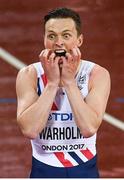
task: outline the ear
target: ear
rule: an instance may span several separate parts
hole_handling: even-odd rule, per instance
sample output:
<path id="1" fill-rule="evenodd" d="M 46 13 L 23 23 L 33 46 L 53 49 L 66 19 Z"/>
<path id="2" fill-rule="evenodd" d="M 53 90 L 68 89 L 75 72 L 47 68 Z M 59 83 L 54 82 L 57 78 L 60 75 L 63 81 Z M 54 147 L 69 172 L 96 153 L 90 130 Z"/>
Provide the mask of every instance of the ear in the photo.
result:
<path id="1" fill-rule="evenodd" d="M 80 47 L 83 43 L 83 34 L 82 34 L 80 35 L 79 36 L 77 42 L 77 46 Z"/>

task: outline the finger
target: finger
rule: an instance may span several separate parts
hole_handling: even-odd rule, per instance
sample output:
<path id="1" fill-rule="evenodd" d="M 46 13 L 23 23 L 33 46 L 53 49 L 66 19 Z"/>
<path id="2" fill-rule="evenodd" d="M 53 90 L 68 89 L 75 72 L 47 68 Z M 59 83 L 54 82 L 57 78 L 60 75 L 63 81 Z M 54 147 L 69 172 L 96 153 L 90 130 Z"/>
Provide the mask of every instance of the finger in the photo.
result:
<path id="1" fill-rule="evenodd" d="M 77 49 L 78 58 L 80 61 L 81 57 L 81 52 L 79 48 L 77 46 L 76 51 Z"/>
<path id="2" fill-rule="evenodd" d="M 64 64 L 66 62 L 67 64 L 67 58 L 63 56 L 61 56 L 59 60 L 59 64 Z"/>
<path id="3" fill-rule="evenodd" d="M 63 57 L 62 59 L 63 65 L 65 65 L 70 61 L 66 60 L 68 59 Z"/>
<path id="4" fill-rule="evenodd" d="M 77 52 L 79 56 L 81 56 L 81 52 L 79 48 L 77 46 L 76 50 L 77 48 Z"/>
<path id="5" fill-rule="evenodd" d="M 55 58 L 55 53 L 53 51 L 49 57 L 50 64 L 51 63 L 53 63 Z"/>
<path id="6" fill-rule="evenodd" d="M 58 65 L 60 58 L 59 56 L 58 56 L 54 58 L 54 61 L 56 65 Z"/>
<path id="7" fill-rule="evenodd" d="M 78 58 L 78 53 L 76 48 L 73 48 L 72 51 L 72 55 L 74 60 L 77 60 Z"/>
<path id="8" fill-rule="evenodd" d="M 42 50 L 40 54 L 39 55 L 39 59 L 41 60 L 43 56 L 43 54 L 45 50 Z"/>
<path id="9" fill-rule="evenodd" d="M 72 62 L 73 60 L 73 58 L 71 54 L 70 53 L 66 53 L 66 58 L 67 56 L 66 61 L 68 62 Z"/>
<path id="10" fill-rule="evenodd" d="M 42 57 L 43 57 L 43 61 L 46 61 L 44 62 L 49 63 L 49 58 L 50 50 L 49 49 L 45 49 Z"/>

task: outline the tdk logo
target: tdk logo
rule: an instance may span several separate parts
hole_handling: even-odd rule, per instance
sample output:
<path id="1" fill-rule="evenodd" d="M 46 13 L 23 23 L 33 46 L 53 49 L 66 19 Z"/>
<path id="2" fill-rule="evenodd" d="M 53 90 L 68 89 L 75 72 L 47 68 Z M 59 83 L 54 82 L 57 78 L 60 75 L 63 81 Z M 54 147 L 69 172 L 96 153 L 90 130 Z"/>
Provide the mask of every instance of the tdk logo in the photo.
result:
<path id="1" fill-rule="evenodd" d="M 72 113 L 52 113 L 50 114 L 49 115 L 48 120 L 61 121 L 66 121 L 74 119 L 73 118 L 73 117 Z"/>

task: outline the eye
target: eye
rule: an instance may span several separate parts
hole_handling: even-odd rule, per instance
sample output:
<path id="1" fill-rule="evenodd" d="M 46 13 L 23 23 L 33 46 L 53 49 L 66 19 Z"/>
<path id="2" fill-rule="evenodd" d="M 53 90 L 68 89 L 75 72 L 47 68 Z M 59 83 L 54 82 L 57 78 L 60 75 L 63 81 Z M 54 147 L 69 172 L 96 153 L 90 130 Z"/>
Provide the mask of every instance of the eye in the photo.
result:
<path id="1" fill-rule="evenodd" d="M 56 36 L 55 34 L 50 34 L 46 37 L 48 37 L 48 39 L 53 40 L 57 37 Z"/>
<path id="2" fill-rule="evenodd" d="M 64 39 L 68 39 L 67 40 L 71 37 L 71 34 L 68 33 L 64 33 L 66 34 L 63 34 Z"/>

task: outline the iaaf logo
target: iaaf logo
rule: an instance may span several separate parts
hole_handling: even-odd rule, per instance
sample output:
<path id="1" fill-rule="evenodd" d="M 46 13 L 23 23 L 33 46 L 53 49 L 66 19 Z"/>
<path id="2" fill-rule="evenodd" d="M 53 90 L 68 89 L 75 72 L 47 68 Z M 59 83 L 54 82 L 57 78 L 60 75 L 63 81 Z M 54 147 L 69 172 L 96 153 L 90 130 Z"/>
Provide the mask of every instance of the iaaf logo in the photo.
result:
<path id="1" fill-rule="evenodd" d="M 72 113 L 61 113 L 53 112 L 55 113 L 50 113 L 48 118 L 49 122 L 50 120 L 59 121 L 57 120 L 62 121 L 66 121 L 70 120 L 70 122 L 73 118 L 73 117 Z"/>
<path id="2" fill-rule="evenodd" d="M 83 88 L 83 84 L 87 83 L 86 82 L 86 74 L 82 76 L 82 75 L 79 76 L 77 81 L 78 87 L 81 91 Z"/>

